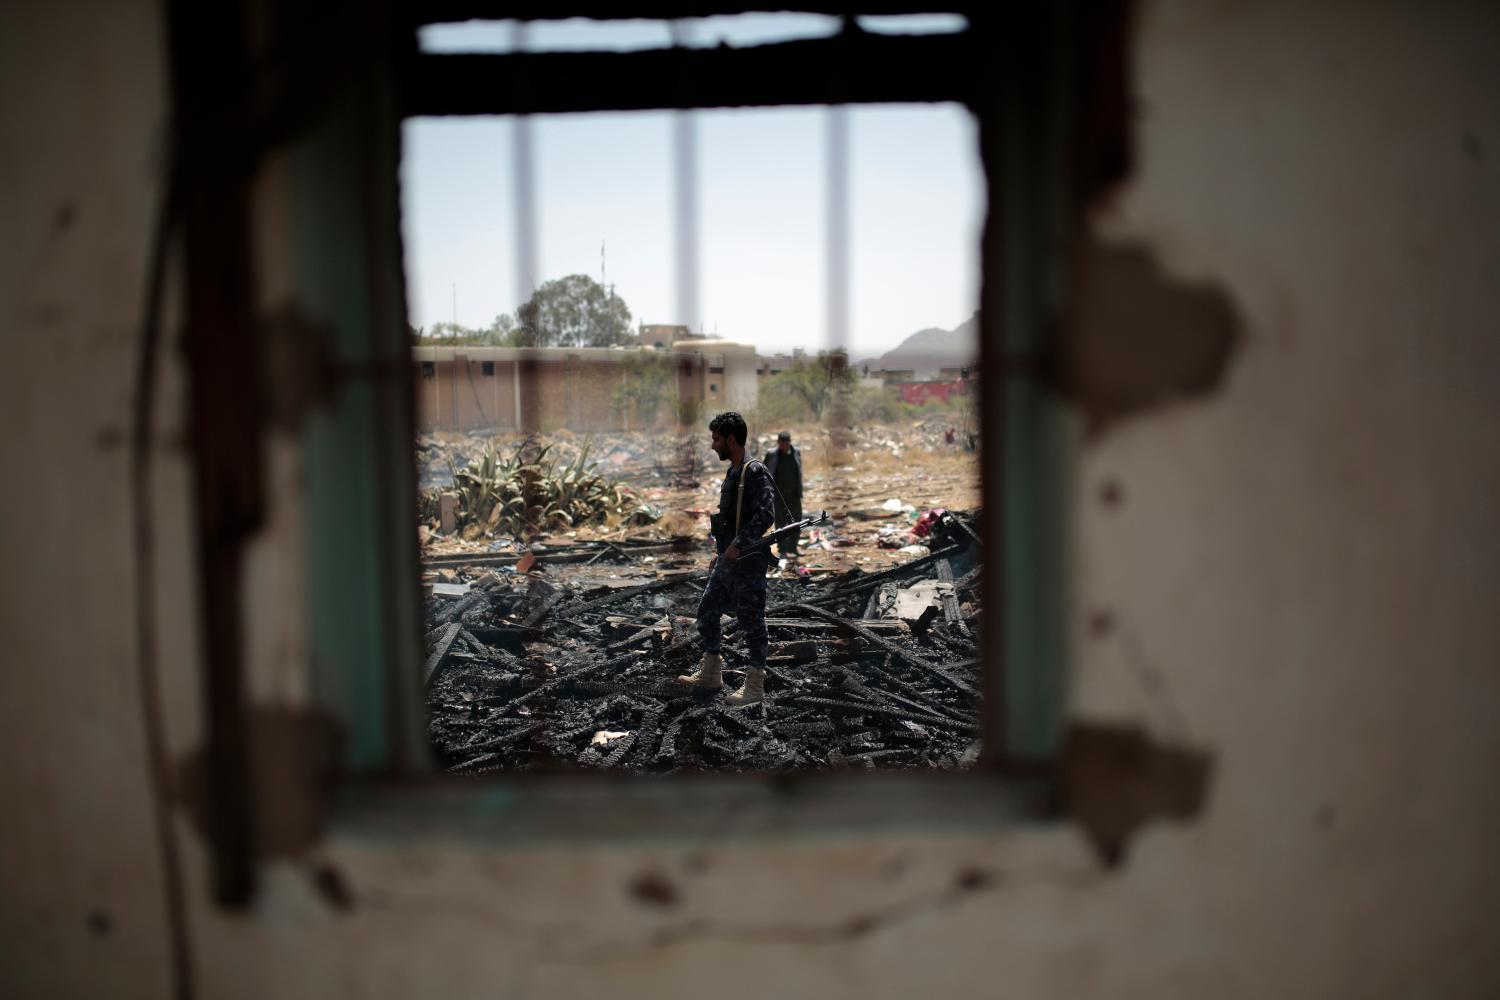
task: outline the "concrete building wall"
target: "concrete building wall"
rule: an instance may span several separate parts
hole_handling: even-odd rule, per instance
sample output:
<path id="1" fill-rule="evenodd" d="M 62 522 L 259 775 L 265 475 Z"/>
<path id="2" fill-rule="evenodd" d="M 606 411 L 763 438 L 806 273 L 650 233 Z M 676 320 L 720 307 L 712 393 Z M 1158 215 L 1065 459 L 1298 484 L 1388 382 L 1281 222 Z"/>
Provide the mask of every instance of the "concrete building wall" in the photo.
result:
<path id="1" fill-rule="evenodd" d="M 691 340 L 679 342 L 674 349 L 679 369 L 678 383 L 681 392 L 696 392 L 705 414 L 728 410 L 748 411 L 753 409 L 758 401 L 757 357 L 753 345 L 721 340 Z"/>
<path id="2" fill-rule="evenodd" d="M 1118 870 L 1101 868 L 1072 823 L 992 830 L 735 835 L 743 816 L 730 802 L 712 836 L 605 841 L 577 836 L 515 844 L 459 834 L 346 831 L 265 865 L 255 907 L 230 915 L 209 904 L 204 843 L 176 794 L 163 814 L 180 841 L 194 997 L 483 997 L 985 996 L 1490 998 L 1500 992 L 1500 866 L 1498 584 L 1500 545 L 1499 283 L 1500 29 L 1493 4 L 1222 2 L 1146 4 L 1137 49 L 1139 171 L 1098 223 L 1101 240 L 1147 246 L 1173 276 L 1214 283 L 1230 295 L 1243 327 L 1225 382 L 1204 399 L 1166 403 L 1081 444 L 1074 460 L 1075 718 L 1128 720 L 1211 749 L 1217 765 L 1208 804 L 1195 823 L 1148 827 Z M 165 112 L 160 9 L 145 0 L 10 5 L 0 37 L 0 136 L 27 155 L 0 158 L 0 315 L 10 360 L 0 368 L 0 443 L 12 474 L 0 495 L 0 785 L 8 795 L 0 839 L 0 993 L 15 998 L 171 996 L 171 950 L 137 663 L 141 580 L 148 579 L 171 760 L 202 744 L 190 490 L 179 356 L 164 352 L 149 489 L 154 533 L 138 535 L 127 498 L 132 389 Z M 246 689 L 256 706 L 296 706 L 306 697 L 308 596 L 307 529 L 298 435 L 276 431 L 267 444 L 269 512 L 245 559 Z M 262 234 L 266 309 L 291 288 L 284 244 Z M 273 168 L 257 189 L 256 218 L 276 231 L 288 197 Z M 137 543 L 153 556 L 154 574 L 143 578 Z"/>
<path id="3" fill-rule="evenodd" d="M 618 405 L 617 393 L 630 376 L 619 351 L 550 349 L 527 354 L 511 349 L 483 348 L 417 348 L 413 358 L 414 405 L 418 432 L 493 429 L 512 431 L 523 426 L 546 430 L 565 428 L 583 432 L 628 430 L 642 422 L 640 415 L 628 413 Z M 658 419 L 670 419 L 673 406 L 672 390 L 706 400 L 705 406 L 722 397 L 723 388 L 694 355 L 687 355 L 693 373 L 702 369 L 705 377 L 678 378 L 658 410 Z M 484 364 L 492 365 L 493 375 L 484 375 Z"/>
<path id="4" fill-rule="evenodd" d="M 422 362 L 416 362 L 414 384 L 416 420 L 419 431 L 495 428 L 514 429 L 518 424 L 516 407 L 517 383 L 515 362 L 490 362 L 493 374 L 485 375 L 483 360 L 428 362 L 432 367 L 432 374 L 427 374 Z"/>

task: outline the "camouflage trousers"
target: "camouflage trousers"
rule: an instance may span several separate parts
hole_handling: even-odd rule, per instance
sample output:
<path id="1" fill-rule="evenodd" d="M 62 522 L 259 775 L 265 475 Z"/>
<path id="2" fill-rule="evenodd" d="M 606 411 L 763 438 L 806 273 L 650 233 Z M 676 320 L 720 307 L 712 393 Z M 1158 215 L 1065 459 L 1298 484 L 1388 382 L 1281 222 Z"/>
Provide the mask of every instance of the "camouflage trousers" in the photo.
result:
<path id="1" fill-rule="evenodd" d="M 722 643 L 720 618 L 724 614 L 732 614 L 738 621 L 746 640 L 750 664 L 764 666 L 769 643 L 765 615 L 767 592 L 764 558 L 752 557 L 741 561 L 726 571 L 721 567 L 713 572 L 698 607 L 697 624 L 704 652 L 721 652 Z"/>

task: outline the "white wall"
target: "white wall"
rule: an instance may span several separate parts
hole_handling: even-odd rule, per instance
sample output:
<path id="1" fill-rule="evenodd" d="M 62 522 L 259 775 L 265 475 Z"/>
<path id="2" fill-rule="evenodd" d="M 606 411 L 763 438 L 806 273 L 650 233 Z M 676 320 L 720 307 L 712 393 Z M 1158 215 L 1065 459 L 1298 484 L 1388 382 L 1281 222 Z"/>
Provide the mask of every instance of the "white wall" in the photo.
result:
<path id="1" fill-rule="evenodd" d="M 332 909 L 293 861 L 272 864 L 252 915 L 222 916 L 206 906 L 201 843 L 180 816 L 199 997 L 730 996 L 1488 997 L 1500 993 L 1498 727 L 1496 568 L 1500 563 L 1500 399 L 1496 393 L 1500 184 L 1500 25 L 1491 5 L 1220 3 L 1149 4 L 1138 43 L 1140 170 L 1099 224 L 1110 240 L 1145 240 L 1176 273 L 1220 283 L 1240 309 L 1245 332 L 1221 392 L 1124 422 L 1077 456 L 1077 714 L 1135 720 L 1212 749 L 1217 765 L 1206 811 L 1194 824 L 1148 828 L 1118 872 L 1102 871 L 1070 825 L 1002 834 L 837 835 L 744 842 L 731 838 L 582 849 L 343 835 L 318 849 L 350 886 L 353 909 Z M 134 584 L 125 436 L 163 114 L 159 15 L 151 2 L 9 6 L 0 38 L 1 307 L 10 362 L 0 368 L 0 438 L 11 474 L 0 510 L 0 631 L 7 643 L 0 702 L 0 787 L 8 792 L 0 864 L 0 993 L 20 997 L 164 996 L 168 957 L 135 668 Z M 252 556 L 253 691 L 262 703 L 294 696 L 304 595 L 294 446 L 273 449 L 273 522 Z M 169 357 L 157 483 L 161 643 L 174 752 L 196 744 L 187 482 L 174 431 L 178 383 Z M 627 886 L 650 869 L 678 887 L 676 907 L 644 906 Z M 978 867 L 995 877 L 975 892 L 950 892 L 958 873 Z M 1091 639 L 1081 623 L 1106 608 L 1119 626 Z M 1138 679 L 1143 663 L 1160 675 L 1164 694 L 1150 695 Z M 1121 504 L 1098 502 L 1104 481 L 1118 484 Z"/>

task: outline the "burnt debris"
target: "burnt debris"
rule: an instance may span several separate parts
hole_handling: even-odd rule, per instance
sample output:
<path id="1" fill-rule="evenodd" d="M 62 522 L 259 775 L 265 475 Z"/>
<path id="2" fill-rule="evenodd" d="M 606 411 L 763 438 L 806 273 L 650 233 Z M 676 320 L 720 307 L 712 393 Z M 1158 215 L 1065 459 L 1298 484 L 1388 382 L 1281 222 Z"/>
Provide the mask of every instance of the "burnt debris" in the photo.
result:
<path id="1" fill-rule="evenodd" d="M 629 565 L 643 558 L 624 546 L 552 550 L 528 573 L 473 565 L 468 582 L 428 598 L 425 672 L 431 710 L 430 736 L 440 765 L 455 774 L 568 766 L 650 773 L 697 769 L 761 771 L 838 767 L 957 768 L 974 759 L 980 729 L 977 637 L 979 545 L 968 515 L 947 512 L 932 533 L 930 554 L 876 574 L 854 570 L 831 579 L 775 578 L 768 581 L 767 621 L 771 640 L 765 703 L 732 710 L 722 702 L 746 664 L 737 624 L 725 622 L 725 692 L 699 693 L 676 683 L 675 676 L 693 669 L 700 655 L 694 615 L 707 575 L 701 568 L 661 574 L 642 582 L 598 580 L 581 568 Z"/>

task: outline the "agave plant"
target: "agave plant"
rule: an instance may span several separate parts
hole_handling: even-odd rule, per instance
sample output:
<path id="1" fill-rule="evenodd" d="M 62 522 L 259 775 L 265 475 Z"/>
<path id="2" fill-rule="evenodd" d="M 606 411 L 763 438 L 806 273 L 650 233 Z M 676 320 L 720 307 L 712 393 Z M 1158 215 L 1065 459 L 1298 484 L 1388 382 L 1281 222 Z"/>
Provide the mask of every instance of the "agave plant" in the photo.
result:
<path id="1" fill-rule="evenodd" d="M 553 448 L 529 438 L 521 442 L 509 457 L 503 456 L 495 441 L 488 442 L 481 453 L 460 470 L 449 460 L 461 519 L 513 534 L 526 534 L 558 526 L 569 527 L 601 520 L 608 512 L 641 520 L 641 513 L 651 509 L 637 500 L 631 490 L 600 475 L 588 460 L 593 441 L 586 438 L 576 458 L 561 467 L 548 455 Z"/>

